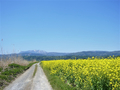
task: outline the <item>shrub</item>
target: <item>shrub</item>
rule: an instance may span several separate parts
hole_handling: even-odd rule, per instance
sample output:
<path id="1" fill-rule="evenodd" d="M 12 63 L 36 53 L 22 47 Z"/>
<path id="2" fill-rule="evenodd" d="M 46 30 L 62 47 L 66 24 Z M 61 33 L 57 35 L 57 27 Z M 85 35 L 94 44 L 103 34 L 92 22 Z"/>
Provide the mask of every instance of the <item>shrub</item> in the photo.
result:
<path id="1" fill-rule="evenodd" d="M 0 70 L 0 72 L 4 69 L 1 67 Z"/>

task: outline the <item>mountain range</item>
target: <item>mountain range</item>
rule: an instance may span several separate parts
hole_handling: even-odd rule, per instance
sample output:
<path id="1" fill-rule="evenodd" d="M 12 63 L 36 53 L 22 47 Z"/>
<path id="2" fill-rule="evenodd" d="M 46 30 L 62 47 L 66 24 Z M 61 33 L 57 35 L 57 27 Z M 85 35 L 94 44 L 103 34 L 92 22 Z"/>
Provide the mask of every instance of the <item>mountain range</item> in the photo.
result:
<path id="1" fill-rule="evenodd" d="M 41 50 L 29 50 L 27 51 L 21 51 L 19 54 L 23 56 L 64 56 L 69 54 L 70 53 L 66 53 L 52 52 L 48 52 Z"/>
<path id="2" fill-rule="evenodd" d="M 120 51 L 85 51 L 73 53 L 66 53 L 52 52 L 48 52 L 41 50 L 30 50 L 26 51 L 22 51 L 19 53 L 18 54 L 22 56 L 67 56 L 65 55 L 69 56 L 73 55 L 78 56 L 110 56 L 114 55 L 115 56 L 119 56 L 120 55 Z"/>

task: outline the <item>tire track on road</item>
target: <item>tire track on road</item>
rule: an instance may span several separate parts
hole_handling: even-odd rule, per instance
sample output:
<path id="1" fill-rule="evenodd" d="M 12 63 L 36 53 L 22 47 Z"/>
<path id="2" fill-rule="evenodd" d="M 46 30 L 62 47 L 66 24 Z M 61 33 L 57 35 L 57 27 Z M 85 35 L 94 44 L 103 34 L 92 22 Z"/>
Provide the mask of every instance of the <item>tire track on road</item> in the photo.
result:
<path id="1" fill-rule="evenodd" d="M 43 71 L 43 70 L 39 64 L 38 63 L 37 71 L 34 78 L 33 77 L 33 82 L 31 90 L 52 90 L 51 86 L 48 81 Z"/>
<path id="2" fill-rule="evenodd" d="M 37 63 L 37 70 L 35 75 L 33 78 L 34 69 L 35 71 L 35 66 L 36 64 L 32 65 L 28 70 L 19 77 L 9 85 L 2 90 L 52 90 L 52 88 L 47 79 L 40 65 L 38 64 L 40 63 Z"/>

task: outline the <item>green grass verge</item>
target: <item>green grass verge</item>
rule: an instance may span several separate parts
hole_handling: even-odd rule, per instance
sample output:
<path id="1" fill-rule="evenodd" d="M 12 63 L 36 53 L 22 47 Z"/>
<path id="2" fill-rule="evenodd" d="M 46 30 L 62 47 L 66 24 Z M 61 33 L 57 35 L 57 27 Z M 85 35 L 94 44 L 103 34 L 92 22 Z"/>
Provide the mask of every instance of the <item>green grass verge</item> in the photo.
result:
<path id="1" fill-rule="evenodd" d="M 36 63 L 33 75 L 33 78 L 35 76 L 37 69 L 37 65 Z"/>
<path id="2" fill-rule="evenodd" d="M 0 66 L 0 73 L 3 69 L 2 66 L 1 68 Z"/>
<path id="3" fill-rule="evenodd" d="M 27 65 L 28 66 L 23 66 L 13 63 L 8 65 L 8 69 L 7 67 L 3 72 L 1 68 L 0 71 L 1 69 L 0 80 L 0 90 L 4 90 L 2 89 L 6 86 L 19 75 L 25 71 L 26 70 L 30 68 L 33 64 L 37 63 L 38 62 L 34 62 Z"/>
<path id="4" fill-rule="evenodd" d="M 43 70 L 45 74 L 47 77 L 47 78 L 51 85 L 53 89 L 54 90 L 78 90 L 74 87 L 72 87 L 66 84 L 65 82 L 61 81 L 62 80 L 58 77 L 54 75 L 50 75 L 50 70 L 46 68 L 43 68 Z"/>

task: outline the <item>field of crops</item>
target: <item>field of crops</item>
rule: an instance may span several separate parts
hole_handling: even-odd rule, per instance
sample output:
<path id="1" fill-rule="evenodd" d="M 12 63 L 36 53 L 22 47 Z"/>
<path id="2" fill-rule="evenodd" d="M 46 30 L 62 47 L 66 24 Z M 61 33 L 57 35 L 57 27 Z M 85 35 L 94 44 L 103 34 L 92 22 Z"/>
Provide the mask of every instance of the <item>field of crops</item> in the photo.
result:
<path id="1" fill-rule="evenodd" d="M 48 68 L 50 71 L 52 76 L 53 75 L 58 76 L 61 80 L 70 86 L 76 87 L 76 89 L 83 90 L 120 90 L 120 57 L 115 58 L 113 57 L 109 57 L 105 59 L 104 58 L 100 59 L 98 59 L 93 57 L 91 58 L 86 59 L 70 60 L 72 59 L 66 60 L 56 60 L 46 61 L 42 61 L 41 64 L 43 68 Z"/>

